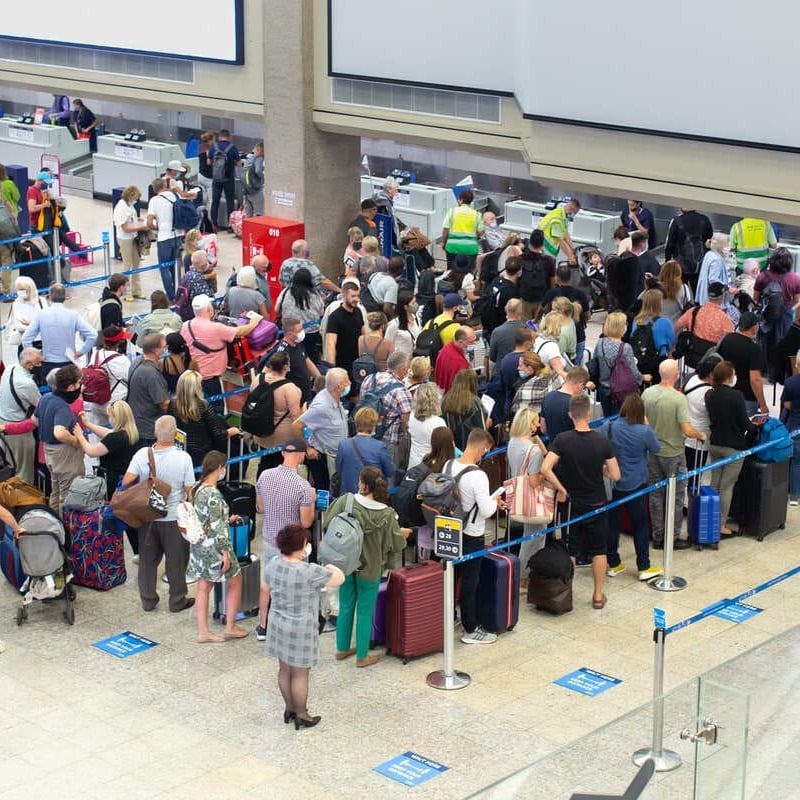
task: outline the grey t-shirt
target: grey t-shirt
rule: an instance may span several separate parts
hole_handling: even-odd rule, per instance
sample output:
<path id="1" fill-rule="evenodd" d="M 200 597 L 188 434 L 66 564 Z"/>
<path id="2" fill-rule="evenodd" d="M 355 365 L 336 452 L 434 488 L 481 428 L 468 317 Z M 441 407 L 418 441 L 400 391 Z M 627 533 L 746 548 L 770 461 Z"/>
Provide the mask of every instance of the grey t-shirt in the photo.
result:
<path id="1" fill-rule="evenodd" d="M 189 454 L 173 446 L 165 449 L 154 449 L 155 470 L 158 478 L 165 481 L 170 485 L 171 489 L 168 499 L 168 512 L 165 521 L 175 521 L 177 508 L 181 500 L 186 499 L 185 487 L 194 485 L 196 481 L 191 458 Z M 139 449 L 133 457 L 127 471 L 136 474 L 140 479 L 149 477 L 150 471 L 148 453 L 150 448 L 145 447 Z"/>
<path id="2" fill-rule="evenodd" d="M 397 305 L 398 283 L 389 273 L 378 272 L 371 277 L 368 284 L 369 291 L 376 302 L 381 304 L 388 303 Z"/>
<path id="3" fill-rule="evenodd" d="M 129 374 L 128 392 L 127 401 L 132 410 L 139 434 L 142 439 L 154 440 L 154 424 L 157 418 L 165 413 L 159 405 L 170 398 L 165 380 L 153 362 L 142 359 L 133 365 Z"/>
<path id="4" fill-rule="evenodd" d="M 490 342 L 489 360 L 498 366 L 505 355 L 513 351 L 515 347 L 515 337 L 517 330 L 526 323 L 519 320 L 512 320 L 504 323 L 493 330 L 491 335 Z"/>
<path id="5" fill-rule="evenodd" d="M 260 304 L 264 302 L 264 297 L 259 291 L 245 287 L 233 286 L 228 290 L 228 305 L 231 317 L 238 317 L 249 311 L 253 311 L 258 312 Z"/>

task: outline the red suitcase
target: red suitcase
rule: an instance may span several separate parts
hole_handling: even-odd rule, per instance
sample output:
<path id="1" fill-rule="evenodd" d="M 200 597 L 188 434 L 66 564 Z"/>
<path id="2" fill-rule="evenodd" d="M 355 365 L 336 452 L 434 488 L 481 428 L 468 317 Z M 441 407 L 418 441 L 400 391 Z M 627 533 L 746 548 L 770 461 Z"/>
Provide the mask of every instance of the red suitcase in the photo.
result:
<path id="1" fill-rule="evenodd" d="M 89 511 L 65 508 L 62 513 L 64 525 L 71 539 L 70 558 L 72 563 L 73 579 L 75 584 L 103 591 L 108 590 L 125 582 L 127 578 L 123 546 L 124 528 L 111 513 L 110 505 L 100 509 Z"/>
<path id="2" fill-rule="evenodd" d="M 443 650 L 443 628 L 444 624 L 443 603 L 444 582 L 442 565 L 437 562 L 423 562 L 411 566 L 393 570 L 390 574 L 387 589 L 387 636 L 388 652 L 403 659 L 404 664 L 412 657 L 428 655 Z"/>

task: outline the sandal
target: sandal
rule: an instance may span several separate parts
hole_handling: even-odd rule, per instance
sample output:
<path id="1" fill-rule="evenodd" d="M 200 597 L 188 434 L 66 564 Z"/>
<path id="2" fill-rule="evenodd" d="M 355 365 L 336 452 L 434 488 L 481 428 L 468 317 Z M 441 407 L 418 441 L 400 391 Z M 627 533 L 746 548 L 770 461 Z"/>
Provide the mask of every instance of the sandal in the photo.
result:
<path id="1" fill-rule="evenodd" d="M 249 635 L 249 631 L 238 627 L 234 627 L 231 631 L 224 631 L 224 637 L 226 640 L 231 639 L 241 639 L 246 637 Z"/>
<path id="2" fill-rule="evenodd" d="M 208 633 L 201 636 L 198 636 L 197 641 L 199 643 L 221 643 L 225 640 L 223 638 L 217 635 L 212 633 Z"/>
<path id="3" fill-rule="evenodd" d="M 593 599 L 592 604 L 593 609 L 599 610 L 604 608 L 607 602 L 607 597 L 604 593 L 601 599 L 597 600 Z"/>

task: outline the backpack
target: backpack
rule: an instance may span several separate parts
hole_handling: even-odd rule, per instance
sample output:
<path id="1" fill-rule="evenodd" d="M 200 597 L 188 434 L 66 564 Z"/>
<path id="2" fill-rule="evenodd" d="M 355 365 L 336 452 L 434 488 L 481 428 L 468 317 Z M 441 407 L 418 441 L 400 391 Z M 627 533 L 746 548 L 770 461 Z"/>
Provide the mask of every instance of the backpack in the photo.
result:
<path id="1" fill-rule="evenodd" d="M 191 298 L 186 284 L 180 284 L 177 289 L 173 305 L 176 313 L 180 316 L 183 321 L 189 321 L 195 318 L 195 314 L 192 307 Z"/>
<path id="2" fill-rule="evenodd" d="M 291 381 L 284 379 L 268 384 L 262 372 L 259 376 L 258 385 L 248 394 L 241 412 L 241 426 L 242 430 L 257 436 L 271 436 L 275 430 L 288 416 L 288 411 L 275 423 L 275 390 Z"/>
<path id="3" fill-rule="evenodd" d="M 199 227 L 201 216 L 198 208 L 193 201 L 188 199 L 177 197 L 174 201 L 162 194 L 173 207 L 173 230 L 188 230 Z"/>
<path id="4" fill-rule="evenodd" d="M 773 447 L 755 454 L 758 460 L 764 462 L 779 462 L 787 460 L 793 456 L 794 444 L 785 425 L 778 418 L 769 418 L 760 428 L 758 444 L 764 444 L 768 442 L 774 442 Z"/>
<path id="5" fill-rule="evenodd" d="M 638 324 L 636 329 L 630 336 L 629 343 L 632 348 L 638 369 L 643 374 L 657 375 L 661 357 L 655 346 L 653 334 L 653 323 Z"/>
<path id="6" fill-rule="evenodd" d="M 107 502 L 107 486 L 105 477 L 80 475 L 74 478 L 63 501 L 63 507 L 84 511 L 93 511 L 104 507 Z"/>
<path id="7" fill-rule="evenodd" d="M 364 535 L 363 528 L 358 520 L 352 513 L 354 498 L 354 494 L 348 494 L 344 510 L 331 519 L 326 529 L 317 551 L 318 560 L 321 565 L 334 564 L 346 575 L 353 574 L 360 566 Z"/>
<path id="8" fill-rule="evenodd" d="M 449 460 L 444 467 L 444 471 L 440 473 L 430 472 L 420 483 L 417 494 L 427 524 L 434 528 L 436 515 L 456 518 L 464 522 L 473 514 L 473 523 L 477 516 L 478 510 L 477 503 L 465 511 L 462 507 L 459 483 L 463 476 L 479 469 L 476 465 L 469 465 L 455 476 L 449 473 L 448 468 L 453 462 Z"/>
<path id="9" fill-rule="evenodd" d="M 762 293 L 760 304 L 761 314 L 764 321 L 770 323 L 780 322 L 784 316 L 785 306 L 782 285 L 780 281 L 773 279 L 767 285 Z"/>
<path id="10" fill-rule="evenodd" d="M 382 304 L 376 301 L 369 287 L 373 278 L 376 273 L 373 273 L 368 279 L 365 286 L 361 289 L 360 296 L 360 302 L 368 312 L 373 312 L 382 311 Z"/>
<path id="11" fill-rule="evenodd" d="M 23 263 L 35 261 L 46 258 L 50 255 L 50 248 L 42 237 L 34 236 L 14 243 L 14 260 L 18 263 Z"/>
<path id="12" fill-rule="evenodd" d="M 420 484 L 432 472 L 426 463 L 420 463 L 409 470 L 405 473 L 393 497 L 393 506 L 398 515 L 400 524 L 404 526 L 415 527 L 425 526 L 426 522 L 422 508 L 417 496 Z"/>
<path id="13" fill-rule="evenodd" d="M 446 320 L 438 325 L 434 325 L 432 321 L 429 326 L 420 332 L 415 344 L 414 357 L 425 356 L 429 358 L 432 366 L 434 366 L 437 356 L 443 345 L 441 334 L 448 326 L 460 324 L 455 320 Z"/>
<path id="14" fill-rule="evenodd" d="M 358 392 L 365 378 L 378 372 L 378 366 L 374 355 L 383 340 L 379 340 L 372 352 L 367 351 L 355 359 L 351 367 L 351 380 L 353 384 L 353 393 Z"/>
<path id="15" fill-rule="evenodd" d="M 679 248 L 678 259 L 687 274 L 693 275 L 697 273 L 704 257 L 706 249 L 701 237 L 689 233 L 685 231 Z"/>
<path id="16" fill-rule="evenodd" d="M 244 194 L 251 195 L 258 193 L 264 186 L 263 176 L 257 174 L 255 167 L 255 159 L 246 161 L 242 176 L 242 181 Z"/>
<path id="17" fill-rule="evenodd" d="M 639 394 L 639 384 L 635 377 L 631 368 L 623 356 L 624 345 L 620 344 L 619 348 L 610 372 L 610 379 L 609 383 L 610 395 L 613 402 L 620 406 L 630 394 Z"/>
<path id="18" fill-rule="evenodd" d="M 711 341 L 702 339 L 694 333 L 697 316 L 701 308 L 698 304 L 693 307 L 690 329 L 681 331 L 677 338 L 674 350 L 675 359 L 684 358 L 685 364 L 690 367 L 696 369 L 702 358 L 707 354 L 709 350 L 715 347 L 716 343 Z"/>
<path id="19" fill-rule="evenodd" d="M 12 213 L 11 209 L 8 203 L 4 201 L 0 203 L 0 239 L 9 239 L 19 237 L 21 232 L 16 218 Z"/>
<path id="20" fill-rule="evenodd" d="M 118 352 L 108 356 L 100 363 L 100 352 L 98 348 L 95 352 L 94 362 L 89 363 L 82 370 L 83 389 L 82 394 L 84 401 L 102 405 L 106 404 L 110 401 L 113 390 L 111 386 L 109 375 L 104 367 L 109 361 L 122 356 Z M 115 389 L 119 381 L 114 384 Z"/>
<path id="21" fill-rule="evenodd" d="M 224 182 L 228 180 L 228 152 L 230 148 L 230 144 L 223 149 L 218 142 L 215 147 L 211 166 L 213 182 Z"/>
<path id="22" fill-rule="evenodd" d="M 112 298 L 106 298 L 105 300 L 92 303 L 85 307 L 83 314 L 84 318 L 93 329 L 97 331 L 101 330 L 101 310 L 104 306 L 117 302 Z"/>
<path id="23" fill-rule="evenodd" d="M 523 255 L 523 260 L 519 283 L 521 299 L 526 302 L 539 302 L 549 287 L 548 264 L 547 257 L 538 253 L 527 253 Z"/>
<path id="24" fill-rule="evenodd" d="M 481 269 L 479 278 L 482 285 L 486 285 L 492 282 L 499 274 L 499 259 L 501 254 L 507 248 L 503 247 L 499 247 L 486 253 L 483 258 L 481 264 Z"/>
<path id="25" fill-rule="evenodd" d="M 385 413 L 384 400 L 387 394 L 394 389 L 400 388 L 404 385 L 398 381 L 391 381 L 379 390 L 377 387 L 377 382 L 373 375 L 372 388 L 364 391 L 361 396 L 353 411 L 354 416 L 359 409 L 367 407 L 371 408 L 379 415 L 379 421 L 374 436 L 375 439 L 382 439 L 388 426 L 385 419 Z"/>

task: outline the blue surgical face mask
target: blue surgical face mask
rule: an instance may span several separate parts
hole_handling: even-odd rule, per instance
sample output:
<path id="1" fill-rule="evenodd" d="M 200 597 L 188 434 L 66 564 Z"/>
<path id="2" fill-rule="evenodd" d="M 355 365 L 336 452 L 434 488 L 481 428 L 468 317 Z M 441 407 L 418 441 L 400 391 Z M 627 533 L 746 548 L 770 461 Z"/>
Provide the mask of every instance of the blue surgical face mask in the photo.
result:
<path id="1" fill-rule="evenodd" d="M 518 370 L 518 376 L 522 379 L 526 378 L 527 377 L 527 373 L 526 372 L 522 370 Z"/>
<path id="2" fill-rule="evenodd" d="M 348 384 L 342 389 L 340 397 L 346 397 L 350 392 L 351 388 L 351 384 Z"/>

